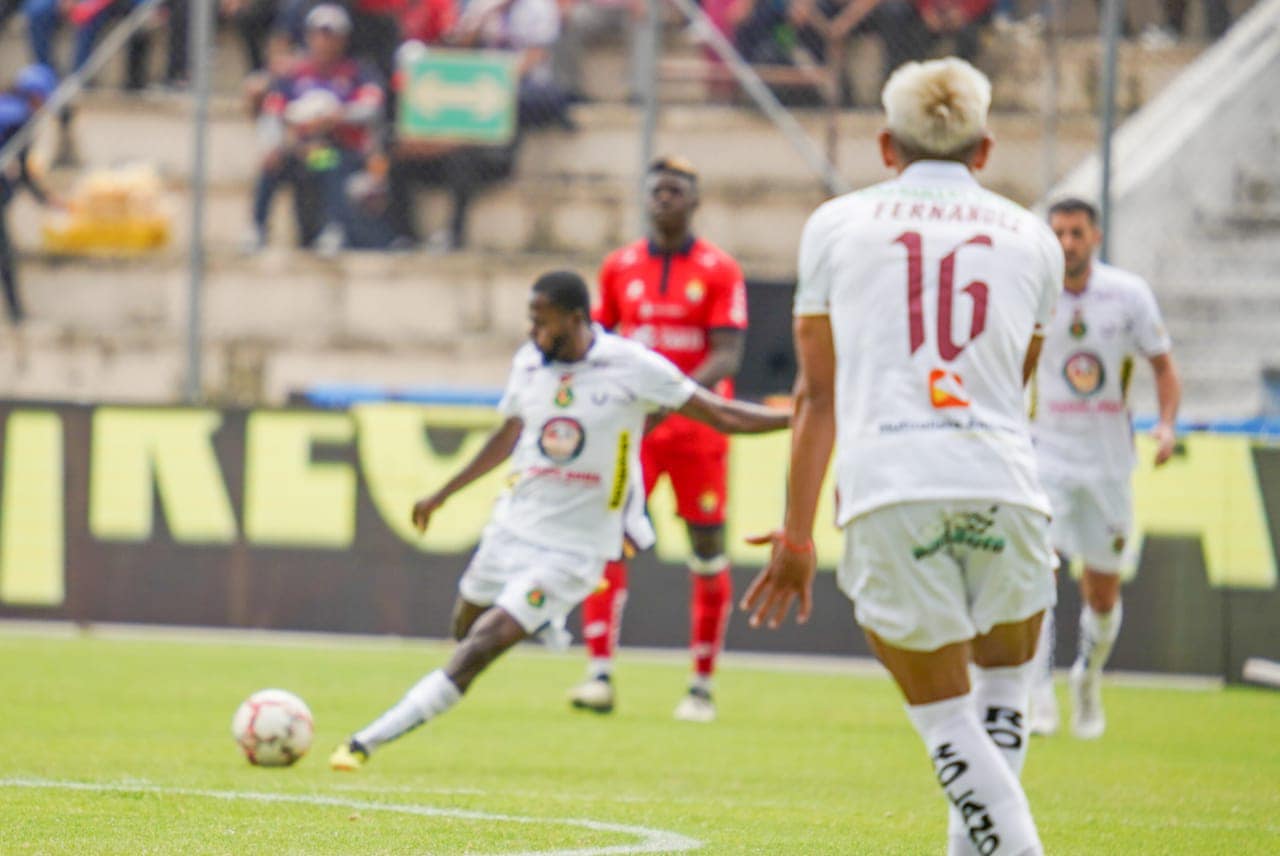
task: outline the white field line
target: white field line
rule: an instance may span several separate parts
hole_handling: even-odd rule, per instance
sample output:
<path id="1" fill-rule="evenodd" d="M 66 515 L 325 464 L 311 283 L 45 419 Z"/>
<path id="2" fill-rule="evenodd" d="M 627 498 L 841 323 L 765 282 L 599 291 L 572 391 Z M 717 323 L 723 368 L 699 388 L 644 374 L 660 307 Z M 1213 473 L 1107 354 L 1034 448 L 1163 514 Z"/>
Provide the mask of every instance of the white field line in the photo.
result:
<path id="1" fill-rule="evenodd" d="M 85 637 L 130 641 L 163 641 L 181 643 L 231 645 L 262 645 L 293 648 L 343 648 L 364 647 L 385 649 L 421 648 L 431 650 L 451 650 L 452 640 L 437 638 L 279 630 L 114 623 L 78 624 L 74 622 L 15 619 L 0 619 L 0 639 L 6 636 L 31 636 L 68 639 Z M 826 655 L 737 651 L 724 651 L 719 662 L 732 668 L 771 672 L 889 677 L 877 661 L 869 657 L 833 654 Z M 1221 690 L 1225 682 L 1217 676 L 1108 670 L 1105 674 L 1108 683 L 1162 689 Z M 622 650 L 619 658 L 626 663 L 685 664 L 689 657 L 687 649 L 630 647 Z M 566 652 L 550 651 L 535 643 L 520 646 L 520 656 L 585 659 L 584 648 L 575 645 Z M 1059 678 L 1065 680 L 1066 669 L 1059 669 Z"/>
<path id="2" fill-rule="evenodd" d="M 417 816 L 517 824 L 570 826 L 594 831 L 635 836 L 640 840 L 630 844 L 560 850 L 527 851 L 520 853 L 504 853 L 499 856 L 608 856 L 612 854 L 630 854 L 684 852 L 700 848 L 703 842 L 671 832 L 647 827 L 610 823 L 581 818 L 549 818 L 501 814 L 478 811 L 396 803 L 374 802 L 319 795 L 212 790 L 125 783 L 102 783 L 23 778 L 0 779 L 0 788 L 46 789 L 114 793 L 145 793 L 226 800 L 242 800 L 266 803 L 290 803 L 375 812 L 387 812 Z"/>

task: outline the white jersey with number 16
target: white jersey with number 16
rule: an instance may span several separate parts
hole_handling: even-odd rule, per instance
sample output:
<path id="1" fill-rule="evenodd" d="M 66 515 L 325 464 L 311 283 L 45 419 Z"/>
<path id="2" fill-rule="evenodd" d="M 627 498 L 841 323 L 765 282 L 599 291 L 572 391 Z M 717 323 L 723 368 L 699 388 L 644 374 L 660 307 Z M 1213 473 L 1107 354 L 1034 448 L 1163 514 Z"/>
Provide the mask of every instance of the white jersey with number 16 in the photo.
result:
<path id="1" fill-rule="evenodd" d="M 1063 256 L 1057 240 L 1045 224 L 1025 209 L 979 186 L 965 166 L 952 162 L 923 161 L 912 164 L 896 179 L 829 201 L 812 214 L 802 236 L 795 315 L 829 315 L 836 353 L 838 524 L 885 505 L 918 500 L 983 499 L 1020 505 L 1049 513 L 1048 501 L 1038 481 L 1021 377 L 1028 340 L 1051 319 L 1063 277 Z"/>

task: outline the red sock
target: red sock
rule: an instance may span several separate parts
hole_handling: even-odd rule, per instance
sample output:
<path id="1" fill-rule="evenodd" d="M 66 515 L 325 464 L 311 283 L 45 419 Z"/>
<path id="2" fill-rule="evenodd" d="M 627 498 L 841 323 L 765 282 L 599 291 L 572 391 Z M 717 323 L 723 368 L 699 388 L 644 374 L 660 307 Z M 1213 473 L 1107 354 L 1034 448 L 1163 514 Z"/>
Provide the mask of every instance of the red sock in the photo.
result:
<path id="1" fill-rule="evenodd" d="M 709 678 L 714 671 L 715 661 L 723 643 L 732 596 L 732 582 L 728 566 L 714 574 L 692 574 L 691 621 L 691 647 L 696 673 L 699 677 Z"/>
<path id="2" fill-rule="evenodd" d="M 620 629 L 622 614 L 627 592 L 627 564 L 621 560 L 607 563 L 600 587 L 583 602 L 581 611 L 582 631 L 591 659 L 607 659 L 612 657 Z"/>

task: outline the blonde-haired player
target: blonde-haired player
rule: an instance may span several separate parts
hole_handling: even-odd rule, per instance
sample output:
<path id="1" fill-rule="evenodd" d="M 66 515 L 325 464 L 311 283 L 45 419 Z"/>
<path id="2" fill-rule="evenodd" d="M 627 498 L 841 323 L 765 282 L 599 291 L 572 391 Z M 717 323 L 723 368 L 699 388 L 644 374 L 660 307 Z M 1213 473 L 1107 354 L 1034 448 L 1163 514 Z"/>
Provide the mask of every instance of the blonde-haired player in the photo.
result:
<path id="1" fill-rule="evenodd" d="M 1135 462 L 1131 421 L 1126 399 L 1134 356 L 1149 360 L 1154 376 L 1160 416 L 1152 434 L 1157 443 L 1155 465 L 1163 465 L 1173 454 L 1181 387 L 1168 336 L 1150 285 L 1135 275 L 1092 259 L 1101 239 L 1095 208 L 1084 200 L 1069 198 L 1056 201 L 1049 210 L 1049 225 L 1062 245 L 1065 261 L 1064 291 L 1057 316 L 1046 331 L 1044 353 L 1036 379 L 1036 402 L 1033 425 L 1041 476 L 1053 506 L 1052 540 L 1058 552 L 1082 562 L 1079 650 L 1070 674 L 1072 732 L 1081 739 L 1097 739 L 1106 731 L 1101 695 L 1101 673 L 1119 633 L 1122 617 L 1121 574 L 1133 562 L 1129 539 L 1132 516 L 1131 473 Z M 1058 713 L 1052 685 L 1052 616 L 1045 620 L 1037 658 L 1042 664 L 1033 696 L 1031 724 L 1033 733 L 1052 734 L 1058 729 Z"/>
<path id="2" fill-rule="evenodd" d="M 1023 389 L 1034 369 L 1041 345 L 1040 328 L 1052 318 L 1063 270 L 1062 250 L 1044 223 L 1015 204 L 980 187 L 971 173 L 985 165 L 993 143 L 985 128 L 991 85 L 977 69 L 955 58 L 902 66 L 888 80 L 883 95 L 888 125 L 878 139 L 883 160 L 898 178 L 823 204 L 809 219 L 801 241 L 794 332 L 799 366 L 784 528 L 757 541 L 772 543 L 772 556 L 743 599 L 755 625 L 778 626 L 798 595 L 798 621 L 808 619 L 815 560 L 811 537 L 818 496 L 833 445 L 836 449 L 837 520 L 846 537 L 838 578 L 873 649 L 906 696 L 908 716 L 924 741 L 950 808 L 949 853 L 1041 854 L 1043 850 L 1019 777 L 1027 744 L 1026 715 L 1033 656 L 1042 615 L 1055 601 L 1047 499 L 1039 484 Z"/>

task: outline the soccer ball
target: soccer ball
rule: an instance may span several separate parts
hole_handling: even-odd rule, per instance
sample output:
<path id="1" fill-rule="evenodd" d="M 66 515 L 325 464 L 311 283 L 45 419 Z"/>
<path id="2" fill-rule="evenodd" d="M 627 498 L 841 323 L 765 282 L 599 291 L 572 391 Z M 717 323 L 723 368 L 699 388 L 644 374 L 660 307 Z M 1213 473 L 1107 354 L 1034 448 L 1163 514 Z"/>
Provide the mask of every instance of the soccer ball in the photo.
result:
<path id="1" fill-rule="evenodd" d="M 233 736 L 251 764 L 262 766 L 289 766 L 304 755 L 312 743 L 314 728 L 311 712 L 301 698 L 282 689 L 265 689 L 253 694 L 241 704 L 234 714 L 231 727 Z"/>

